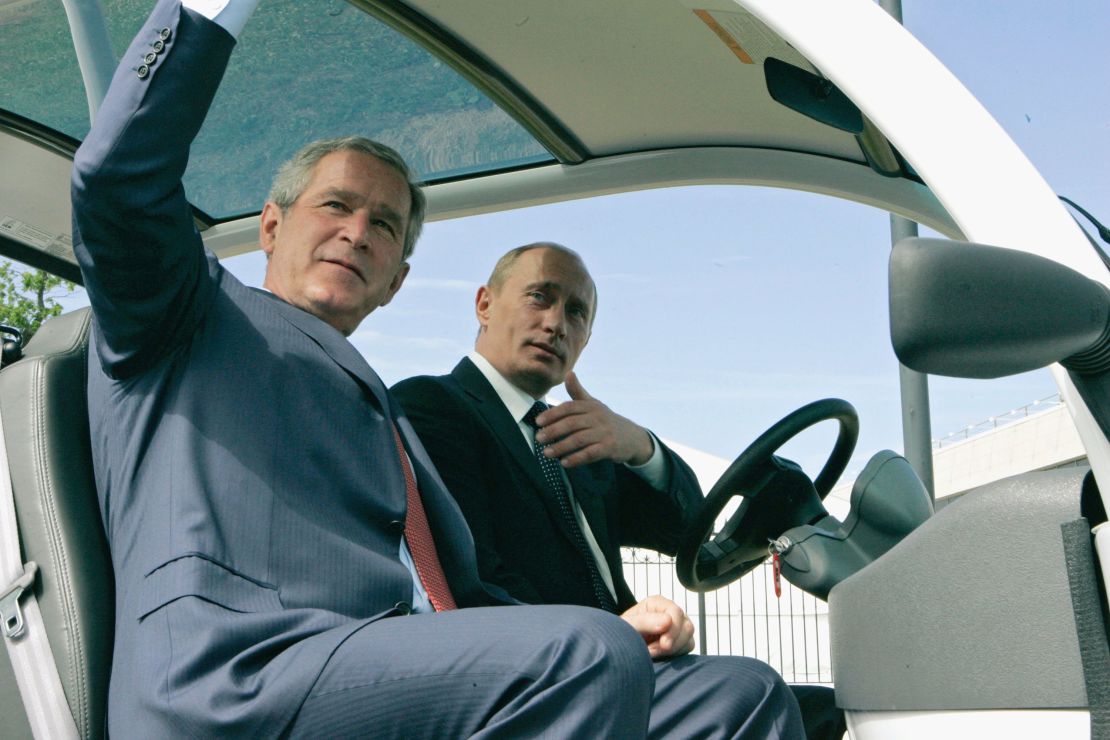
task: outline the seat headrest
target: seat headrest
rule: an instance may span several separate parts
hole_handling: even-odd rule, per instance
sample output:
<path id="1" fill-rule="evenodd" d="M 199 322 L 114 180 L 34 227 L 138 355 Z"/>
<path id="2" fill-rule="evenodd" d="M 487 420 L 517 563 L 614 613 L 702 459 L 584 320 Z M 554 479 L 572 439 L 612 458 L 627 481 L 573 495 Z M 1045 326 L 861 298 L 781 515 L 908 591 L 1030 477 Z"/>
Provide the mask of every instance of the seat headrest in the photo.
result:
<path id="1" fill-rule="evenodd" d="M 92 314 L 90 308 L 82 308 L 46 321 L 34 335 L 24 350 L 24 358 L 35 356 L 46 356 L 68 353 L 81 348 L 86 339 L 91 323 Z"/>

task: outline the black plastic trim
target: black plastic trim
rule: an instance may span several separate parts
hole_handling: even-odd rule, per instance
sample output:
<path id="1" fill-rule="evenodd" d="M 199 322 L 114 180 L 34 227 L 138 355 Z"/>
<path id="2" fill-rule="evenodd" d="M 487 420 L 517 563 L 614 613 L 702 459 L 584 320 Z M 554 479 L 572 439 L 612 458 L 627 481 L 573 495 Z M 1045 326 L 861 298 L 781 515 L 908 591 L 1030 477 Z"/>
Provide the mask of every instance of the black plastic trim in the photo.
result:
<path id="1" fill-rule="evenodd" d="M 27 140 L 37 145 L 54 151 L 65 156 L 71 160 L 80 144 L 79 140 L 45 125 L 0 107 L 0 129 L 6 129 Z"/>
<path id="2" fill-rule="evenodd" d="M 1107 326 L 1097 341 L 1089 348 L 1061 360 L 1059 364 L 1071 371 L 1083 375 L 1095 375 L 1107 372 L 1110 368 L 1110 321 L 1108 321 Z M 1110 302 L 1110 291 L 1108 291 L 1108 302 Z"/>
<path id="3" fill-rule="evenodd" d="M 67 260 L 39 250 L 4 236 L 0 236 L 0 255 L 7 258 L 20 262 L 36 269 L 40 269 L 79 285 L 84 285 L 82 277 L 78 266 Z"/>
<path id="4" fill-rule="evenodd" d="M 820 123 L 857 136 L 864 132 L 863 116 L 859 108 L 832 81 L 776 57 L 767 57 L 763 64 L 766 89 L 771 98 L 783 106 Z"/>

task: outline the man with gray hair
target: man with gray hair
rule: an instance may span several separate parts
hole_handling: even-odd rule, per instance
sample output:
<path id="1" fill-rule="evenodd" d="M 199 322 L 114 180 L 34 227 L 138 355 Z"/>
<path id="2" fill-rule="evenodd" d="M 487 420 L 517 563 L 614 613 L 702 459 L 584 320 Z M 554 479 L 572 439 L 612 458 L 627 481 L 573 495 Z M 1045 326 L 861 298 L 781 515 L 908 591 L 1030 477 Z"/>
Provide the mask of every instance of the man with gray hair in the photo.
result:
<path id="1" fill-rule="evenodd" d="M 92 307 L 87 389 L 94 472 L 115 575 L 115 637 L 106 729 L 113 737 L 352 737 L 579 736 L 642 737 L 655 721 L 682 737 L 724 732 L 790 736 L 797 716 L 771 707 L 741 717 L 734 706 L 689 712 L 677 679 L 657 675 L 637 628 L 614 616 L 577 607 L 525 607 L 479 579 L 470 531 L 408 422 L 380 379 L 346 338 L 368 314 L 389 302 L 404 282 L 423 211 L 423 198 L 396 152 L 359 138 L 311 144 L 283 169 L 261 214 L 259 239 L 268 259 L 263 291 L 241 285 L 203 246 L 181 184 L 191 142 L 200 128 L 239 33 L 257 0 L 160 0 L 119 66 L 93 128 L 75 157 L 72 183 L 75 247 Z"/>

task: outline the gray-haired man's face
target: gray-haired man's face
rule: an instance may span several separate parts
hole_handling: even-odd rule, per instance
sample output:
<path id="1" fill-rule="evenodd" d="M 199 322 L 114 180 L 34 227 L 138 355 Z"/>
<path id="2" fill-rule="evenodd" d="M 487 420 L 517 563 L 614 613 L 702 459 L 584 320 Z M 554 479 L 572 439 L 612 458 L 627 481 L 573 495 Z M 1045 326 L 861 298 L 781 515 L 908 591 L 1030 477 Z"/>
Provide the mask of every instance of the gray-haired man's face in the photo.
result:
<path id="1" fill-rule="evenodd" d="M 400 288 L 409 268 L 402 258 L 405 233 L 411 203 L 408 186 L 403 177 L 391 166 L 369 155 L 349 149 L 331 153 L 318 160 L 307 188 L 284 213 L 274 203 L 267 203 L 261 216 L 260 243 L 269 258 L 264 286 L 280 298 L 310 312 L 349 336 L 372 310 L 387 304 Z"/>

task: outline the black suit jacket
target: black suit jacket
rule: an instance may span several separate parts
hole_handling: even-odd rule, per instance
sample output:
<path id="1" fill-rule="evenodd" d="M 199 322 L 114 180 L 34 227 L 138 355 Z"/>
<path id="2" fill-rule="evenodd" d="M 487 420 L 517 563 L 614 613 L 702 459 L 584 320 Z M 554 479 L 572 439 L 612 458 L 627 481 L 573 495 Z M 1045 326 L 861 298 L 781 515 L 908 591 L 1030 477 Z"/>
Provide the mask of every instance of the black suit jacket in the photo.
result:
<path id="1" fill-rule="evenodd" d="M 540 469 L 517 424 L 480 370 L 465 357 L 449 375 L 413 377 L 391 388 L 470 525 L 478 551 L 479 571 L 483 580 L 503 587 L 513 596 L 528 603 L 560 603 L 598 606 L 587 568 L 554 499 L 543 482 Z M 574 494 L 610 567 L 621 611 L 637 601 L 623 577 L 620 546 L 647 547 L 673 555 L 685 523 L 702 498 L 695 475 L 680 458 L 664 446 L 670 476 L 665 490 L 659 492 L 625 466 L 603 461 L 567 471 Z"/>

